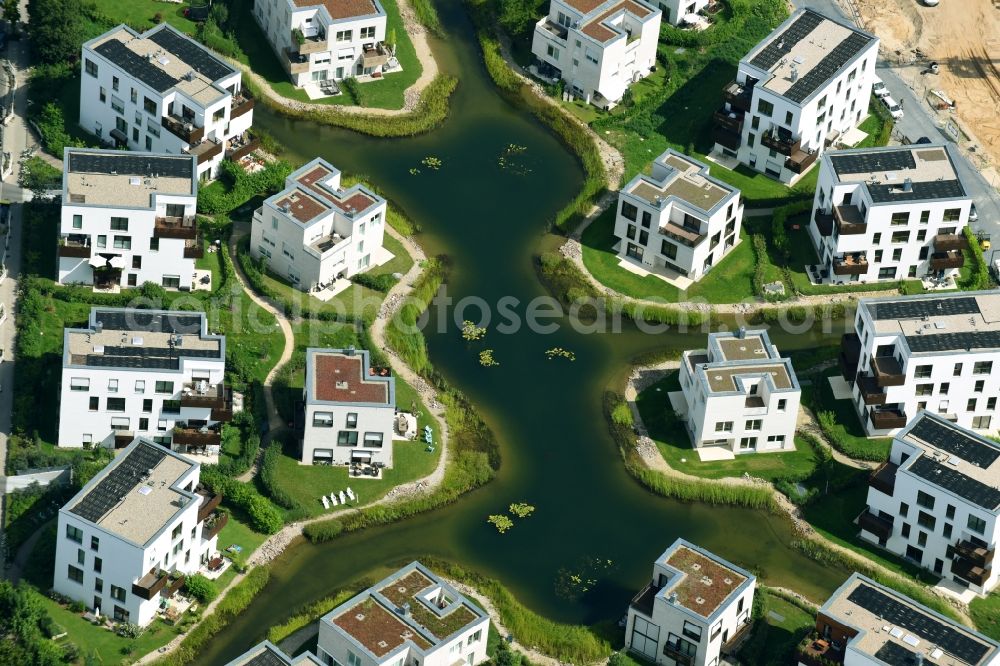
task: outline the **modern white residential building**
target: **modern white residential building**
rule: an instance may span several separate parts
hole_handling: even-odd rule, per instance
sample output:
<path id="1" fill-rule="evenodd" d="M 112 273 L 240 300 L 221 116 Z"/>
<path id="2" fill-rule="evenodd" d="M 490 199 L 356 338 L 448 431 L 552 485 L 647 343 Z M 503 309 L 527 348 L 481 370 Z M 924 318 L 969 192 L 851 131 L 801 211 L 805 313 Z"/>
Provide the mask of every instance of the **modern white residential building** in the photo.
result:
<path id="1" fill-rule="evenodd" d="M 861 536 L 958 584 L 981 594 L 988 593 L 1000 579 L 1000 572 L 992 566 L 1000 533 L 1000 445 L 929 412 L 922 411 L 894 439 L 889 460 L 881 465 L 870 478 L 866 510 L 858 520 Z"/>
<path id="2" fill-rule="evenodd" d="M 354 77 L 380 77 L 387 71 L 398 68 L 392 49 L 386 45 L 386 13 L 378 0 L 256 0 L 253 14 L 292 81 L 297 86 Z"/>
<path id="3" fill-rule="evenodd" d="M 619 102 L 629 85 L 647 76 L 655 65 L 656 50 L 659 34 L 661 11 L 643 0 L 551 0 L 549 11 L 535 26 L 532 47 L 538 73 L 544 77 L 564 80 L 569 93 L 601 108 L 611 108 Z"/>
<path id="4" fill-rule="evenodd" d="M 264 640 L 224 666 L 326 666 L 328 665 L 312 653 L 307 651 L 293 657 L 289 655 L 269 641 Z"/>
<path id="5" fill-rule="evenodd" d="M 620 240 L 619 255 L 669 275 L 679 275 L 692 280 L 700 279 L 739 242 L 743 211 L 739 190 L 710 176 L 708 166 L 669 148 L 653 162 L 651 175 L 639 173 L 620 192 L 614 234 Z"/>
<path id="6" fill-rule="evenodd" d="M 826 152 L 822 157 L 809 232 L 820 263 L 814 270 L 814 280 L 835 284 L 943 276 L 956 273 L 965 264 L 962 249 L 969 247 L 962 231 L 967 225 L 972 202 L 955 167 L 953 150 L 949 145 L 917 145 Z"/>
<path id="7" fill-rule="evenodd" d="M 937 666 L 997 666 L 1000 662 L 1000 644 L 920 604 L 914 600 L 855 572 L 826 602 L 818 611 L 815 628 L 819 638 L 799 648 L 797 656 L 799 666 L 815 666 L 832 663 L 847 666 L 864 666 L 926 664 Z"/>
<path id="8" fill-rule="evenodd" d="M 488 660 L 486 649 L 489 630 L 489 616 L 468 600 L 462 594 L 417 562 L 412 562 L 323 616 L 319 622 L 318 655 L 328 666 L 343 664 L 358 666 L 376 666 L 419 663 L 423 666 L 452 666 L 456 664 L 474 666 Z"/>
<path id="9" fill-rule="evenodd" d="M 240 72 L 203 46 L 164 22 L 141 34 L 123 24 L 82 44 L 83 70 L 80 91 L 80 126 L 105 142 L 129 151 L 196 155 L 199 177 L 204 180 L 214 177 L 223 158 L 237 159 L 256 148 L 258 142 L 247 132 L 251 129 L 254 101 L 242 87 Z"/>
<path id="10" fill-rule="evenodd" d="M 751 626 L 751 613 L 756 583 L 755 576 L 721 558 L 682 539 L 678 539 L 654 562 L 651 580 L 632 600 L 628 609 L 626 629 L 626 648 L 649 661 L 666 666 L 719 666 L 722 656 L 730 653 L 742 640 Z"/>
<path id="11" fill-rule="evenodd" d="M 60 284 L 93 284 L 103 288 L 122 286 L 134 287 L 149 282 L 169 288 L 192 289 L 195 260 L 203 255 L 203 244 L 197 228 L 196 213 L 198 179 L 196 158 L 192 156 L 157 154 L 141 154 L 111 150 L 66 148 L 64 154 L 63 192 L 58 257 L 58 280 Z"/>
<path id="12" fill-rule="evenodd" d="M 369 352 L 365 350 L 308 348 L 306 352 L 306 371 L 304 393 L 304 429 L 302 445 L 302 463 L 339 465 L 380 463 L 391 468 L 393 461 L 393 437 L 395 413 L 395 382 L 388 369 L 376 369 L 371 366 Z"/>
<path id="13" fill-rule="evenodd" d="M 687 429 L 694 448 L 721 447 L 737 454 L 792 449 L 801 394 L 801 390 L 790 360 L 780 356 L 765 330 L 740 330 L 733 332 L 721 332 L 708 334 L 708 349 L 684 351 L 680 368 L 680 382 L 684 405 Z"/>
<path id="14" fill-rule="evenodd" d="M 251 231 L 251 257 L 263 259 L 270 270 L 285 277 L 301 290 L 310 291 L 364 271 L 374 264 L 373 256 L 382 249 L 386 211 L 386 201 L 360 184 L 342 188 L 340 171 L 321 158 L 316 158 L 288 176 L 285 189 L 267 199 L 254 213 Z"/>
<path id="15" fill-rule="evenodd" d="M 228 519 L 228 514 L 216 511 L 222 496 L 199 489 L 200 465 L 157 444 L 138 437 L 75 495 L 59 512 L 53 588 L 57 592 L 85 604 L 91 610 L 118 621 L 146 625 L 153 619 L 162 599 L 169 597 L 184 584 L 184 575 L 194 573 L 217 552 L 217 535 Z"/>
<path id="16" fill-rule="evenodd" d="M 233 392 L 224 382 L 226 349 L 225 336 L 208 334 L 205 313 L 94 307 L 91 311 L 88 328 L 65 328 L 64 339 L 58 445 L 64 447 L 99 446 L 120 448 L 140 436 L 184 453 L 218 454 L 221 425 L 233 417 Z"/>
<path id="17" fill-rule="evenodd" d="M 879 42 L 878 38 L 847 23 L 832 19 L 811 9 L 799 9 L 740 61 L 736 79 L 725 87 L 723 107 L 714 114 L 715 150 L 736 158 L 745 165 L 788 184 L 797 180 L 827 147 L 858 125 L 868 112 Z"/>
<path id="18" fill-rule="evenodd" d="M 858 301 L 854 332 L 843 335 L 840 360 L 843 376 L 852 386 L 852 397 L 864 429 L 869 436 L 893 435 L 921 410 L 931 411 L 963 427 L 991 434 L 998 430 L 997 402 L 1000 391 L 1000 290 L 953 294 L 863 298 Z"/>
<path id="19" fill-rule="evenodd" d="M 697 13 L 709 6 L 709 0 L 657 0 L 656 4 L 662 12 L 662 21 L 676 26 L 685 22 L 685 18 Z"/>

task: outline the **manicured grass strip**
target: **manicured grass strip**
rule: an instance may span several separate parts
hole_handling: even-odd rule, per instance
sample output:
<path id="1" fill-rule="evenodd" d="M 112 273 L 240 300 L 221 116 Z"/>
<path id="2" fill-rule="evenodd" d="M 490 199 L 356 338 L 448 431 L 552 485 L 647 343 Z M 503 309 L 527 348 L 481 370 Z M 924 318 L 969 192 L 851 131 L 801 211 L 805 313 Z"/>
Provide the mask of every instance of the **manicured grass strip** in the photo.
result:
<path id="1" fill-rule="evenodd" d="M 995 591 L 987 597 L 976 598 L 971 602 L 969 608 L 971 616 L 979 631 L 995 640 L 1000 640 L 1000 591 Z"/>
<path id="2" fill-rule="evenodd" d="M 812 611 L 786 599 L 773 594 L 759 587 L 755 599 L 755 613 L 759 613 L 755 621 L 752 635 L 737 653 L 742 663 L 764 666 L 793 663 L 792 657 L 798 643 L 816 625 Z"/>
<path id="3" fill-rule="evenodd" d="M 802 398 L 803 404 L 811 408 L 816 415 L 820 428 L 836 449 L 855 459 L 881 462 L 888 459 L 892 438 L 869 438 L 865 435 L 851 399 L 835 400 L 828 378 L 839 375 L 839 370 L 833 368 L 820 376 L 816 377 L 812 386 L 803 387 Z"/>

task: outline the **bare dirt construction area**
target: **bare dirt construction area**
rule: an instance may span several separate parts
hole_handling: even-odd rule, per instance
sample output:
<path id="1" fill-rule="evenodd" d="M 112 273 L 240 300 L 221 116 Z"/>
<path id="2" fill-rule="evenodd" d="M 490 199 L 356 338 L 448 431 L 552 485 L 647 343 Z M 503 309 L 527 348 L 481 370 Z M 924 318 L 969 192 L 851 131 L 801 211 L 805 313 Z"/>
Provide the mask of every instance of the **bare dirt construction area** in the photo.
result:
<path id="1" fill-rule="evenodd" d="M 936 61 L 940 67 L 939 75 L 915 75 L 915 89 L 922 92 L 924 87 L 941 90 L 956 103 L 956 111 L 961 125 L 973 133 L 983 149 L 990 154 L 995 164 L 1000 163 L 1000 0 L 941 0 L 937 7 L 925 7 L 921 0 L 854 0 L 867 28 L 882 39 L 882 56 L 890 60 L 905 63 L 912 61 L 915 48 L 927 57 L 922 62 Z"/>

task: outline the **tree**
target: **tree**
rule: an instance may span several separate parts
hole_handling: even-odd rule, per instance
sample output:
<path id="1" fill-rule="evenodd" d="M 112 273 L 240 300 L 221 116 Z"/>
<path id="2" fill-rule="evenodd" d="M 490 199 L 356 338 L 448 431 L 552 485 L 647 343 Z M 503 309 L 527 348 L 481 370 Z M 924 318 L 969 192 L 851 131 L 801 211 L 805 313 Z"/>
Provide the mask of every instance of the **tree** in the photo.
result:
<path id="1" fill-rule="evenodd" d="M 60 170 L 52 166 L 36 155 L 22 162 L 18 182 L 20 188 L 31 190 L 35 198 L 43 198 L 51 190 L 59 188 L 61 184 L 61 174 Z"/>
<path id="2" fill-rule="evenodd" d="M 56 63 L 74 61 L 79 57 L 80 47 L 84 40 L 83 9 L 81 0 L 29 0 L 27 8 L 29 17 L 28 30 L 35 56 L 43 63 Z"/>
<path id="3" fill-rule="evenodd" d="M 185 578 L 185 587 L 188 593 L 203 603 L 207 603 L 213 600 L 217 596 L 218 590 L 213 582 L 201 574 L 195 574 Z"/>
<path id="4" fill-rule="evenodd" d="M 524 36 L 539 18 L 540 1 L 536 0 L 502 0 L 499 18 L 501 25 L 514 37 Z"/>
<path id="5" fill-rule="evenodd" d="M 20 20 L 20 13 L 19 0 L 4 0 L 3 5 L 3 19 L 13 24 L 17 24 Z"/>

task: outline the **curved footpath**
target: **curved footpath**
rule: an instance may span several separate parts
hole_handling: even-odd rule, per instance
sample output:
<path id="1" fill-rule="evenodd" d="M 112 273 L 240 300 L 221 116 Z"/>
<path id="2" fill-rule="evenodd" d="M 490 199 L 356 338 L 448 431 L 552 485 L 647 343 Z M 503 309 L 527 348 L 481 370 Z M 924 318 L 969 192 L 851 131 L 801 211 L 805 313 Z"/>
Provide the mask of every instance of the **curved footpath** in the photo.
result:
<path id="1" fill-rule="evenodd" d="M 412 112 L 417 106 L 424 90 L 437 76 L 439 69 L 429 44 L 427 30 L 419 20 L 409 0 L 397 0 L 405 32 L 410 37 L 416 52 L 416 56 L 422 67 L 422 73 L 414 83 L 404 91 L 404 105 L 399 109 L 372 108 L 353 105 L 339 105 L 297 101 L 284 96 L 273 90 L 270 83 L 245 64 L 230 58 L 226 59 L 255 84 L 272 103 L 299 111 L 317 110 L 326 112 L 335 111 L 352 114 L 389 117 L 403 115 Z"/>

